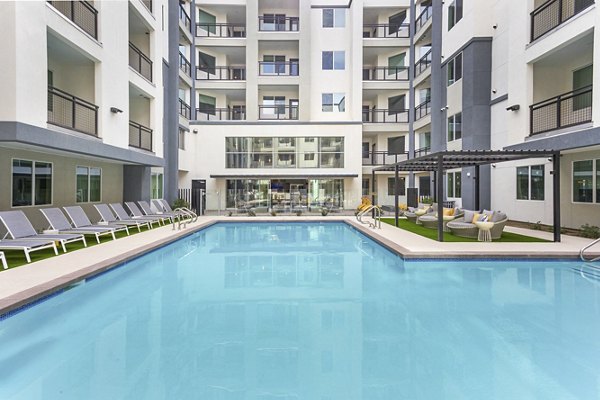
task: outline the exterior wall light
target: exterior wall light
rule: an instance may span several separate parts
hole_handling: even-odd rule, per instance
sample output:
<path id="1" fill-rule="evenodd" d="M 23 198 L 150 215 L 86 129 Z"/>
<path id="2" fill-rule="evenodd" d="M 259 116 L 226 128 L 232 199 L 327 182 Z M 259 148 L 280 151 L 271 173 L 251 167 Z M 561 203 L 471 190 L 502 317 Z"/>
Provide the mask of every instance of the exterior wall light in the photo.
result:
<path id="1" fill-rule="evenodd" d="M 124 111 L 116 107 L 111 107 L 110 110 L 111 112 L 117 114 L 117 113 L 121 113 Z"/>

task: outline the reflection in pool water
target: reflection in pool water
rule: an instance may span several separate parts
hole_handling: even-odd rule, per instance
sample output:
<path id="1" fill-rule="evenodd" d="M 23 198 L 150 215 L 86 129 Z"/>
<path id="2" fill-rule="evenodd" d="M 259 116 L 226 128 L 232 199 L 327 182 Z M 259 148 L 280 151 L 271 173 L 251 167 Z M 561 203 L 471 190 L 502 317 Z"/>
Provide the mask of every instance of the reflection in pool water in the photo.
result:
<path id="1" fill-rule="evenodd" d="M 0 322 L 0 399 L 320 399 L 597 399 L 600 385 L 600 294 L 598 276 L 574 272 L 581 264 L 565 262 L 534 262 L 436 261 L 406 262 L 342 223 L 237 223 L 217 225 L 152 253 Z"/>

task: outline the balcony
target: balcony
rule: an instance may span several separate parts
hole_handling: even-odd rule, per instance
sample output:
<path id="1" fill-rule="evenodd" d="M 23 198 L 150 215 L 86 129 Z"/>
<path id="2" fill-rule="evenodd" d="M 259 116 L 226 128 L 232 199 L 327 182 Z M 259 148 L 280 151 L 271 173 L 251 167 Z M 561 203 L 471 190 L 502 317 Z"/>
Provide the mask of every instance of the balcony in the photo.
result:
<path id="1" fill-rule="evenodd" d="M 264 32 L 297 32 L 299 29 L 299 17 L 286 17 L 275 15 L 269 16 L 259 16 L 259 31 Z"/>
<path id="2" fill-rule="evenodd" d="M 150 129 L 140 124 L 133 121 L 129 121 L 129 144 L 130 146 L 145 150 L 152 151 L 153 147 L 153 133 L 152 129 Z"/>
<path id="3" fill-rule="evenodd" d="M 408 123 L 408 110 L 399 110 L 377 109 L 371 109 L 369 110 L 363 110 L 362 115 L 362 119 L 363 123 Z"/>
<path id="4" fill-rule="evenodd" d="M 191 109 L 190 105 L 185 102 L 184 100 L 180 99 L 179 100 L 179 114 L 188 120 L 192 119 L 191 118 Z"/>
<path id="5" fill-rule="evenodd" d="M 187 29 L 190 33 L 191 31 L 191 20 L 188 14 L 182 5 L 180 3 L 179 10 L 179 18 L 180 20 Z"/>
<path id="6" fill-rule="evenodd" d="M 244 24 L 224 23 L 196 23 L 196 36 L 199 37 L 222 38 L 246 38 L 246 27 Z"/>
<path id="7" fill-rule="evenodd" d="M 588 86 L 571 92 L 565 93 L 555 97 L 537 103 L 530 106 L 530 135 L 535 135 L 555 130 L 592 122 L 592 86 Z"/>
<path id="8" fill-rule="evenodd" d="M 48 86 L 48 123 L 61 127 L 84 133 L 89 135 L 98 136 L 98 106 L 54 87 Z"/>
<path id="9" fill-rule="evenodd" d="M 586 9 L 590 6 L 594 4 L 594 0 L 550 0 L 537 7 L 531 14 L 531 43 L 553 29 Z"/>
<path id="10" fill-rule="evenodd" d="M 408 24 L 392 25 L 394 24 L 364 24 L 363 27 L 363 38 L 409 38 L 410 29 Z"/>
<path id="11" fill-rule="evenodd" d="M 429 154 L 431 151 L 431 147 L 427 146 L 426 147 L 422 147 L 418 149 L 415 149 L 415 158 Z"/>
<path id="12" fill-rule="evenodd" d="M 270 105 L 263 105 L 259 107 L 259 120 L 298 120 L 298 106 Z"/>
<path id="13" fill-rule="evenodd" d="M 423 26 L 430 20 L 433 14 L 432 11 L 432 6 L 427 6 L 416 19 L 415 24 L 415 28 L 416 32 L 414 33 L 418 33 Z"/>
<path id="14" fill-rule="evenodd" d="M 408 72 L 409 68 L 404 66 L 399 67 L 363 67 L 363 81 L 408 81 L 409 79 Z"/>
<path id="15" fill-rule="evenodd" d="M 263 61 L 259 61 L 259 76 L 299 76 L 299 63 L 296 61 L 277 61 L 271 62 Z"/>
<path id="16" fill-rule="evenodd" d="M 196 71 L 196 80 L 227 81 L 242 81 L 246 79 L 246 70 L 245 66 L 218 66 L 214 67 L 198 67 Z"/>
<path id="17" fill-rule="evenodd" d="M 235 107 L 220 108 L 196 109 L 196 119 L 202 121 L 239 121 L 246 120 L 246 113 L 245 106 L 233 106 Z"/>
<path id="18" fill-rule="evenodd" d="M 387 165 L 403 161 L 408 159 L 408 152 L 395 153 L 391 153 L 386 151 L 370 151 L 363 153 L 362 162 L 363 166 L 378 166 Z"/>
<path id="19" fill-rule="evenodd" d="M 432 59 L 432 53 L 431 49 L 415 63 L 415 78 L 417 77 L 427 69 L 431 65 Z"/>
<path id="20" fill-rule="evenodd" d="M 95 39 L 98 39 L 98 12 L 88 1 L 82 0 L 64 1 L 48 0 L 47 2 L 53 6 L 57 10 L 88 34 Z"/>
<path id="21" fill-rule="evenodd" d="M 430 99 L 428 99 L 415 107 L 415 120 L 418 120 L 430 114 L 431 110 L 431 104 Z"/>
<path id="22" fill-rule="evenodd" d="M 186 58 L 184 54 L 180 52 L 179 55 L 179 67 L 182 72 L 184 72 L 187 76 L 191 77 L 191 65 L 188 59 Z"/>
<path id="23" fill-rule="evenodd" d="M 149 81 L 152 82 L 152 61 L 138 48 L 130 42 L 129 45 L 129 65 L 136 71 Z"/>

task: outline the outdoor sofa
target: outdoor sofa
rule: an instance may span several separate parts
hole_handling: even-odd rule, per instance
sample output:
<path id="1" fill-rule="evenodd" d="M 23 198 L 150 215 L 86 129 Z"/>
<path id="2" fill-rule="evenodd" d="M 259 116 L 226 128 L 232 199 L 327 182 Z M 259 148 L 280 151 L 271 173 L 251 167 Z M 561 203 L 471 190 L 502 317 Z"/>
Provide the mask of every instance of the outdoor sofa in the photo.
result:
<path id="1" fill-rule="evenodd" d="M 463 217 L 455 219 L 455 220 L 448 222 L 447 227 L 454 235 L 461 237 L 477 239 L 479 232 L 479 228 L 472 222 L 475 215 L 479 211 L 465 210 L 464 211 Z M 493 222 L 494 224 L 490 231 L 492 240 L 500 239 L 505 226 L 508 221 L 508 217 L 505 213 L 498 211 L 494 211 L 484 210 L 481 214 L 488 215 L 488 222 Z"/>

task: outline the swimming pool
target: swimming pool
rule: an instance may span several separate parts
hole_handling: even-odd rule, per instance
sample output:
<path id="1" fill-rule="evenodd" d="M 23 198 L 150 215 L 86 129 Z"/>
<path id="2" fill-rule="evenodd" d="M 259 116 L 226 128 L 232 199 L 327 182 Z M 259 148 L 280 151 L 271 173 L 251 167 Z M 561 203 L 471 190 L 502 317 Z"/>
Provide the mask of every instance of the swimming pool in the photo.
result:
<path id="1" fill-rule="evenodd" d="M 220 223 L 142 257 L 0 321 L 0 399 L 245 399 L 365 399 L 600 399 L 600 288 L 594 272 L 579 274 L 580 263 L 538 261 L 405 261 L 344 223 Z"/>

